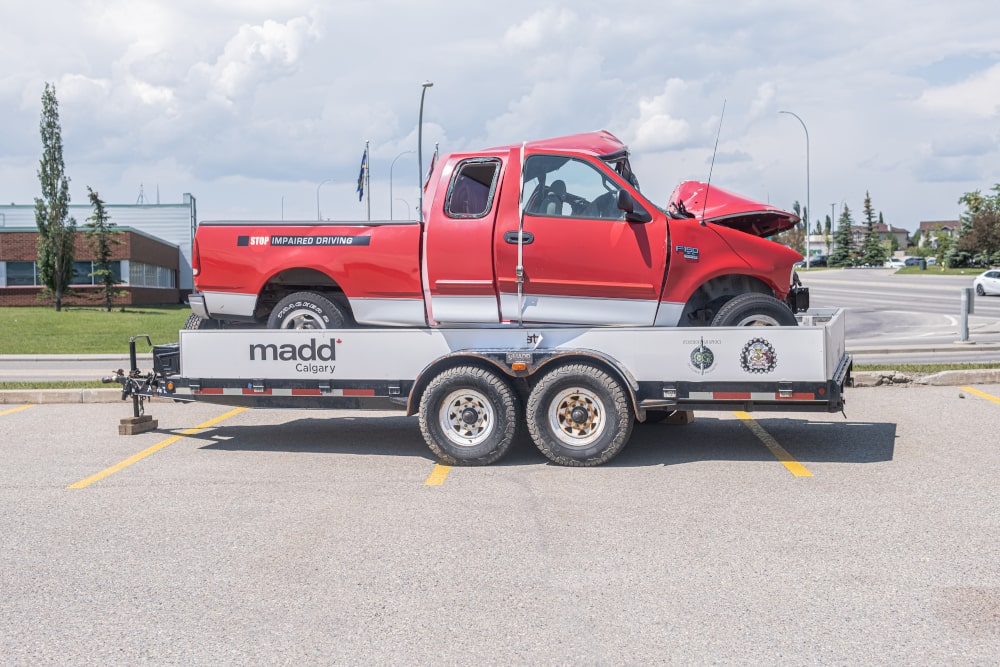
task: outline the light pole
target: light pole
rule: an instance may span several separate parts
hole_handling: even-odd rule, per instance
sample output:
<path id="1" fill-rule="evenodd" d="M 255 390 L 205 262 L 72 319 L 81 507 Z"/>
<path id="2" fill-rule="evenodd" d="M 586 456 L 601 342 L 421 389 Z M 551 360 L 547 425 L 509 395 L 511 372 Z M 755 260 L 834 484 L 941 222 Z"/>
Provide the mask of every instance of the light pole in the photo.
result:
<path id="1" fill-rule="evenodd" d="M 809 134 L 805 123 L 798 115 L 790 111 L 779 111 L 779 113 L 787 114 L 796 118 L 800 123 L 805 131 L 806 143 L 806 166 L 807 188 L 806 221 L 806 264 L 806 268 L 810 268 L 810 259 L 809 224 L 808 215 L 812 214 L 810 202 L 810 187 L 809 164 L 810 160 L 809 153 Z"/>
<path id="2" fill-rule="evenodd" d="M 390 168 L 390 220 L 394 219 L 393 218 L 393 205 L 394 201 L 393 196 L 393 169 L 395 164 L 398 159 L 404 155 L 411 154 L 415 151 L 409 150 L 402 152 L 395 157 L 392 162 Z"/>
<path id="3" fill-rule="evenodd" d="M 317 217 L 317 221 L 321 221 L 320 204 L 320 200 L 319 195 L 321 186 L 326 183 L 331 182 L 332 179 L 327 179 L 318 184 L 316 194 Z"/>
<path id="4" fill-rule="evenodd" d="M 408 201 L 402 198 L 397 198 L 394 200 L 399 201 L 400 201 L 406 206 L 405 210 L 409 211 L 410 210 Z"/>
<path id="5" fill-rule="evenodd" d="M 423 115 L 424 99 L 427 89 L 433 86 L 433 82 L 425 81 L 422 85 L 422 90 L 420 104 L 418 123 L 418 191 L 419 195 L 418 212 L 418 220 L 423 221 L 422 203 L 423 201 L 423 184 L 422 161 L 422 119 Z"/>

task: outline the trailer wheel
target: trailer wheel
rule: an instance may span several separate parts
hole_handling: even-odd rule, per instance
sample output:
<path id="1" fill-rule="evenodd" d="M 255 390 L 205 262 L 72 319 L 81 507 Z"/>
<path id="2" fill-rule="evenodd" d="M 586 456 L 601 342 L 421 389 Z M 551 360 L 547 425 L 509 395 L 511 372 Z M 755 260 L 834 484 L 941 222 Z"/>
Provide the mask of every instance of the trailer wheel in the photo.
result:
<path id="1" fill-rule="evenodd" d="M 193 313 L 192 313 L 187 320 L 184 326 L 184 330 L 211 330 L 220 328 L 218 321 L 213 319 L 205 319 Z"/>
<path id="2" fill-rule="evenodd" d="M 531 392 L 527 403 L 526 418 L 529 431 L 534 442 L 544 455 L 554 462 L 565 466 L 593 466 L 607 462 L 620 452 L 630 437 L 634 420 L 626 392 L 618 381 L 599 368 L 584 364 L 563 366 L 544 376 Z"/>
<path id="3" fill-rule="evenodd" d="M 479 368 L 468 366 L 453 368 L 443 372 L 431 381 L 424 392 L 420 402 L 419 419 L 422 435 L 430 448 L 442 462 L 454 465 L 487 465 L 500 459 L 511 448 L 521 417 L 521 406 L 514 391 L 508 383 L 493 373 Z"/>
<path id="4" fill-rule="evenodd" d="M 344 327 L 347 320 L 341 308 L 323 295 L 313 292 L 295 292 L 281 299 L 272 311 L 268 319 L 268 328 L 277 329 L 331 329 Z"/>
<path id="5" fill-rule="evenodd" d="M 711 326 L 797 326 L 797 321 L 794 314 L 786 304 L 770 295 L 758 293 L 745 293 L 736 296 L 725 303 L 719 310 L 711 322 Z"/>

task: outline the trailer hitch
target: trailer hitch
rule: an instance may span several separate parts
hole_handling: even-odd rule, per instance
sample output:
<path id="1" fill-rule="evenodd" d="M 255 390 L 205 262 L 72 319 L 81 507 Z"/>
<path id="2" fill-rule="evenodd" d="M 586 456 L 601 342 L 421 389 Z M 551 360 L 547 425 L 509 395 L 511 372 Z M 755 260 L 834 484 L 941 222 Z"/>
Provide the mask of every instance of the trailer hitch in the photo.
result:
<path id="1" fill-rule="evenodd" d="M 115 383 L 121 384 L 122 388 L 121 401 L 131 397 L 133 402 L 133 418 L 144 416 L 144 402 L 154 394 L 158 385 L 158 378 L 152 371 L 144 375 L 138 368 L 136 353 L 136 340 L 144 338 L 148 345 L 152 346 L 150 337 L 146 333 L 130 337 L 129 341 L 130 359 L 130 368 L 127 373 L 122 369 L 115 370 L 111 376 L 102 377 L 101 381 L 106 384 Z"/>

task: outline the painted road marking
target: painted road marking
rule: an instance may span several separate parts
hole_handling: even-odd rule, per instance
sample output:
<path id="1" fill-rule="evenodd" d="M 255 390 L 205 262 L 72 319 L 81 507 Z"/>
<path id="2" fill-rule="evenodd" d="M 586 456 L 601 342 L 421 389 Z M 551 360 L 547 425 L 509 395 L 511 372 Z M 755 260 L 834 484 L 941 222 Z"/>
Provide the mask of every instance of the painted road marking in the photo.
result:
<path id="1" fill-rule="evenodd" d="M 991 395 L 981 391 L 975 389 L 971 387 L 960 387 L 961 390 L 975 395 L 990 401 L 1000 404 L 1000 398 Z"/>
<path id="2" fill-rule="evenodd" d="M 136 454 L 121 462 L 89 477 L 79 481 L 67 487 L 69 489 L 82 489 L 113 474 L 122 470 L 184 438 L 184 436 L 193 434 L 199 431 L 212 426 L 241 412 L 246 411 L 246 407 L 240 407 L 192 428 L 183 431 L 178 435 L 173 436 Z"/>
<path id="3" fill-rule="evenodd" d="M 3 416 L 14 413 L 33 407 L 33 404 L 27 404 L 29 405 L 24 405 L 14 408 L 10 409 L 0 412 L 0 416 Z"/>
<path id="4" fill-rule="evenodd" d="M 440 464 L 436 464 L 424 484 L 426 486 L 439 486 L 443 484 L 451 468 L 451 466 Z"/>
<path id="5" fill-rule="evenodd" d="M 813 474 L 796 460 L 758 423 L 752 417 L 749 413 L 740 411 L 733 412 L 757 437 L 771 452 L 795 477 L 809 477 Z"/>

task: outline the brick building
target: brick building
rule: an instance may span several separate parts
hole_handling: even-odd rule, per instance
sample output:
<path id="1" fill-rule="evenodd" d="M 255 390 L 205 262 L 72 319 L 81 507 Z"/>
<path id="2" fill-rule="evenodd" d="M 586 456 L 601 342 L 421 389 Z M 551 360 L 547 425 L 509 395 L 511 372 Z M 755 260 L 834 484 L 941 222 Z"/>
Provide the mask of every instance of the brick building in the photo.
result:
<path id="1" fill-rule="evenodd" d="M 178 286 L 179 254 L 177 246 L 135 229 L 118 227 L 116 239 L 119 243 L 112 248 L 112 273 L 120 283 L 115 290 L 123 293 L 113 301 L 118 305 L 179 304 L 182 293 Z M 0 306 L 34 306 L 44 304 L 37 298 L 43 287 L 39 283 L 36 264 L 38 236 L 38 229 L 0 227 Z M 102 302 L 98 277 L 92 277 L 94 253 L 90 241 L 79 229 L 74 244 L 74 278 L 70 287 L 73 293 L 63 297 L 64 305 L 95 305 Z"/>

